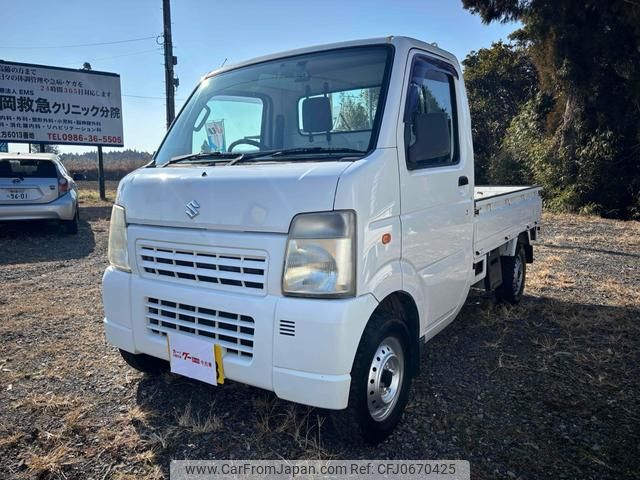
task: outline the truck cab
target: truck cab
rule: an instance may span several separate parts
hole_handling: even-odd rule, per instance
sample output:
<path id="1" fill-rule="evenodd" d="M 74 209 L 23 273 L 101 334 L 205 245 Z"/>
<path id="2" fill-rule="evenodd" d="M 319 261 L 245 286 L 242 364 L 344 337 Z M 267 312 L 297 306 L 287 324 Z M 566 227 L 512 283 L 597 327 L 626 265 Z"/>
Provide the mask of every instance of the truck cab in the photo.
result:
<path id="1" fill-rule="evenodd" d="M 533 246 L 539 227 L 541 204 L 539 187 L 475 187 L 470 117 L 460 65 L 454 56 L 432 45 L 406 37 L 387 37 L 303 49 L 260 58 L 214 71 L 202 79 L 171 126 L 151 164 L 126 176 L 119 185 L 111 220 L 108 267 L 103 278 L 104 324 L 108 341 L 118 347 L 130 366 L 149 373 L 170 370 L 224 388 L 225 378 L 270 390 L 282 399 L 333 410 L 351 424 L 348 431 L 368 441 L 381 441 L 397 426 L 409 396 L 412 377 L 419 371 L 420 347 L 456 317 L 472 286 L 495 290 L 500 300 L 517 303 L 524 289 L 526 264 L 533 261 Z"/>

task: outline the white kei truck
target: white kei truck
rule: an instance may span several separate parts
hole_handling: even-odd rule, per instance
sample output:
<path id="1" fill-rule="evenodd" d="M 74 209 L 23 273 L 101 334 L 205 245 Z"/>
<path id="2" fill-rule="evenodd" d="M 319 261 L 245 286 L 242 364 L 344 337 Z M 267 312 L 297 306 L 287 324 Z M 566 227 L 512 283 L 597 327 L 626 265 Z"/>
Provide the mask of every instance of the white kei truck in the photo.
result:
<path id="1" fill-rule="evenodd" d="M 419 370 L 421 346 L 451 322 L 460 311 L 472 286 L 494 291 L 499 300 L 517 304 L 523 294 L 526 264 L 533 262 L 533 244 L 539 232 L 542 205 L 539 187 L 474 187 L 474 162 L 470 116 L 460 65 L 454 56 L 436 46 L 410 38 L 393 36 L 295 50 L 218 69 L 203 77 L 174 121 L 150 164 L 126 176 L 120 183 L 112 213 L 109 237 L 109 266 L 103 276 L 104 325 L 108 342 L 118 347 L 126 363 L 147 374 L 170 370 L 224 388 L 225 378 L 272 391 L 281 399 L 342 412 L 332 414 L 348 435 L 370 442 L 382 441 L 397 426 L 409 397 L 412 378 Z"/>

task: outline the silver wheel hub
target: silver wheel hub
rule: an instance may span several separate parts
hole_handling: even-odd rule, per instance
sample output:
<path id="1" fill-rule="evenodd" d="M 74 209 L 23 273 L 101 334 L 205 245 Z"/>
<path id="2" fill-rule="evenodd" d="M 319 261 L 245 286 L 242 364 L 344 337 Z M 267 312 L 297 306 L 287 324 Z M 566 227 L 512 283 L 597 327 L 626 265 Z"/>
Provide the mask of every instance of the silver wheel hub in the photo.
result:
<path id="1" fill-rule="evenodd" d="M 374 354 L 369 370 L 367 389 L 367 402 L 370 414 L 374 420 L 380 422 L 386 419 L 392 412 L 399 398 L 404 376 L 404 354 L 401 343 L 394 337 L 387 337 L 380 344 Z"/>
<path id="2" fill-rule="evenodd" d="M 524 273 L 523 264 L 520 258 L 516 256 L 515 267 L 514 290 L 517 294 L 520 292 L 524 279 Z"/>

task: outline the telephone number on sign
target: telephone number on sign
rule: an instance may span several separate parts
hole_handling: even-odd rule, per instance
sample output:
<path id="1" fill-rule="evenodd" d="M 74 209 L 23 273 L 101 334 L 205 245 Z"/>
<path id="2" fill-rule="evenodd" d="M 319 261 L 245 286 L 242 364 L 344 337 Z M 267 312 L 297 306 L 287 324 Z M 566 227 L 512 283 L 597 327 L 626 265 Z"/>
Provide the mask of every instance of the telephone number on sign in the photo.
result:
<path id="1" fill-rule="evenodd" d="M 48 133 L 48 140 L 51 141 L 76 142 L 96 143 L 103 144 L 122 144 L 122 136 L 100 135 L 93 135 L 69 133 Z"/>

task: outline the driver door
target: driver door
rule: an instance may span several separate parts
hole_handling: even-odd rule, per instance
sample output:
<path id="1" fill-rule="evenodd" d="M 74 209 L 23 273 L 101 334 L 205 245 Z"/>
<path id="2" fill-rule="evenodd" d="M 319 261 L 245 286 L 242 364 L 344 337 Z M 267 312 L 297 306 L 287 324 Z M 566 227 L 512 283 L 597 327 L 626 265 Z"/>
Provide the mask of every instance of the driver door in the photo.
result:
<path id="1" fill-rule="evenodd" d="M 410 57 L 405 78 L 409 79 L 404 88 L 404 109 L 398 131 L 398 151 L 400 162 L 402 242 L 402 258 L 417 272 L 425 300 L 423 334 L 454 317 L 468 292 L 472 264 L 473 208 L 473 158 L 467 131 L 463 127 L 468 120 L 460 74 L 455 66 L 421 51 L 414 51 Z M 416 135 L 422 135 L 422 143 L 418 145 Z M 412 152 L 416 158 L 409 158 Z"/>

